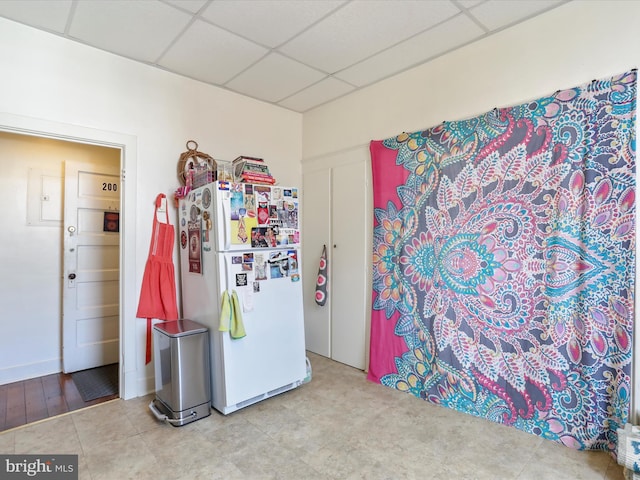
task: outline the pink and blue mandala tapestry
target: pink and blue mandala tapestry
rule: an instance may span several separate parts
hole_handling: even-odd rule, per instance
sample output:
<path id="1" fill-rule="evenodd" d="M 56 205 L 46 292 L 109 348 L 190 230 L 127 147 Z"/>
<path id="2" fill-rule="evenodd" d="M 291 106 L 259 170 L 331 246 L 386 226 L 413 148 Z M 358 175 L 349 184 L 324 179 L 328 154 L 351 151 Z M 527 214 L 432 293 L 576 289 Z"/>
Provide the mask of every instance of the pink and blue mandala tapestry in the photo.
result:
<path id="1" fill-rule="evenodd" d="M 514 107 L 497 109 L 468 120 L 447 122 L 429 129 L 370 143 L 374 196 L 373 295 L 369 379 L 440 405 L 511 426 L 574 448 L 615 451 L 617 429 L 627 422 L 630 407 L 635 265 L 635 142 L 636 70 L 569 89 Z"/>

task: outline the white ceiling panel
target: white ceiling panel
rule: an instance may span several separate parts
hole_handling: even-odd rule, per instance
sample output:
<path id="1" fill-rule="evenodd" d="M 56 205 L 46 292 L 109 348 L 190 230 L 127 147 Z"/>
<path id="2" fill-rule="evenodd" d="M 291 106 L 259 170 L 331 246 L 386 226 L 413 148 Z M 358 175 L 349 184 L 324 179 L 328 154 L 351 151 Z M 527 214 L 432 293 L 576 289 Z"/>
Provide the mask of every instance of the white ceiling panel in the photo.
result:
<path id="1" fill-rule="evenodd" d="M 561 0 L 489 0 L 471 9 L 470 13 L 489 29 L 494 30 L 504 27 L 545 11 L 560 4 Z"/>
<path id="2" fill-rule="evenodd" d="M 279 102 L 278 105 L 297 111 L 305 111 L 313 107 L 329 101 L 344 95 L 354 90 L 354 86 L 333 77 L 326 77 L 325 79 Z"/>
<path id="3" fill-rule="evenodd" d="M 329 73 L 338 71 L 416 34 L 456 14 L 460 11 L 452 2 L 439 0 L 427 1 L 398 0 L 393 1 L 354 0 L 338 10 L 333 14 L 281 47 L 281 51 L 307 64 Z"/>
<path id="4" fill-rule="evenodd" d="M 160 60 L 158 64 L 172 71 L 178 71 L 190 77 L 220 85 L 226 82 L 268 53 L 267 49 L 203 21 L 197 20 L 177 41 Z"/>
<path id="5" fill-rule="evenodd" d="M 0 0 L 0 16 L 157 67 L 297 111 L 302 112 L 426 62 L 470 42 L 484 37 L 574 0 Z"/>
<path id="6" fill-rule="evenodd" d="M 325 16 L 345 2 L 345 0 L 306 0 L 302 1 L 282 0 L 217 0 L 209 4 L 208 8 L 202 13 L 202 17 L 215 24 L 263 45 L 273 48 L 285 42 Z"/>
<path id="7" fill-rule="evenodd" d="M 69 35 L 74 38 L 99 48 L 131 58 L 147 62 L 154 62 L 191 20 L 189 15 L 171 6 L 155 0 L 92 0 L 77 2 Z"/>
<path id="8" fill-rule="evenodd" d="M 461 14 L 392 48 L 386 50 L 355 65 L 333 75 L 357 86 L 364 86 L 398 73 L 423 62 L 427 59 L 433 58 L 482 36 L 486 33 L 465 15 Z"/>
<path id="9" fill-rule="evenodd" d="M 0 15 L 34 27 L 52 31 L 59 33 L 64 33 L 68 17 L 71 10 L 72 0 L 49 1 L 47 0 L 34 0 L 30 1 L 20 0 L 2 0 L 0 3 Z"/>
<path id="10" fill-rule="evenodd" d="M 297 92 L 315 83 L 323 78 L 324 74 L 298 62 L 276 53 L 272 53 L 229 82 L 226 86 L 235 91 L 257 98 L 272 102 L 276 102 Z"/>

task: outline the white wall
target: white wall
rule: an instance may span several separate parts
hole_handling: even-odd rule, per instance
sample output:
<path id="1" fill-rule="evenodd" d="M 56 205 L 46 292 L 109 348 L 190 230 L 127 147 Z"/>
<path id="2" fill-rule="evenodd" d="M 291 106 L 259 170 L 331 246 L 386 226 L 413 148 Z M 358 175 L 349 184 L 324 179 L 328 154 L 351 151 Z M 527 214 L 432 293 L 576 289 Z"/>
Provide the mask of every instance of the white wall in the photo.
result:
<path id="1" fill-rule="evenodd" d="M 129 260 L 124 266 L 125 284 L 136 285 L 126 292 L 123 320 L 134 333 L 125 339 L 126 373 L 133 378 L 134 390 L 124 394 L 128 397 L 144 394 L 153 389 L 153 368 L 144 364 L 144 321 L 134 317 L 150 239 L 154 197 L 161 191 L 170 196 L 177 186 L 176 165 L 188 139 L 197 140 L 200 150 L 218 159 L 231 160 L 240 154 L 264 157 L 281 184 L 301 184 L 301 164 L 302 118 L 300 114 L 178 76 L 0 18 L 0 63 L 3 67 L 0 79 L 0 130 L 37 130 L 51 128 L 64 133 L 80 131 L 83 139 L 121 137 L 133 139 L 128 143 L 126 165 L 135 167 L 135 171 L 128 171 L 124 186 L 132 195 L 126 198 L 123 214 L 132 224 L 125 234 L 126 256 Z M 8 321 L 20 311 L 3 308 L 3 317 Z M 15 348 L 32 349 L 29 341 L 21 340 Z"/>
<path id="2" fill-rule="evenodd" d="M 350 161 L 370 163 L 368 144 L 370 140 L 387 138 L 402 132 L 419 131 L 448 120 L 465 119 L 497 107 L 519 104 L 556 91 L 629 70 L 640 65 L 640 2 L 624 1 L 583 1 L 575 0 L 545 14 L 443 56 L 431 62 L 313 110 L 304 114 L 303 172 L 312 171 L 324 163 L 348 156 Z M 370 212 L 363 211 L 362 215 L 372 216 Z M 369 293 L 371 281 L 368 267 Z"/>
<path id="3" fill-rule="evenodd" d="M 0 131 L 0 205 L 4 206 L 0 231 L 0 266 L 0 304 L 5 312 L 12 312 L 5 319 L 0 337 L 0 384 L 61 371 L 61 354 L 62 332 L 61 325 L 62 225 L 54 220 L 62 217 L 62 192 L 64 161 L 71 160 L 103 164 L 120 165 L 120 150 L 9 133 Z M 59 189 L 47 190 L 51 212 L 45 210 L 46 221 L 28 224 L 27 204 L 37 207 L 37 191 L 29 192 L 29 170 L 35 173 L 46 173 L 52 184 L 56 178 Z"/>

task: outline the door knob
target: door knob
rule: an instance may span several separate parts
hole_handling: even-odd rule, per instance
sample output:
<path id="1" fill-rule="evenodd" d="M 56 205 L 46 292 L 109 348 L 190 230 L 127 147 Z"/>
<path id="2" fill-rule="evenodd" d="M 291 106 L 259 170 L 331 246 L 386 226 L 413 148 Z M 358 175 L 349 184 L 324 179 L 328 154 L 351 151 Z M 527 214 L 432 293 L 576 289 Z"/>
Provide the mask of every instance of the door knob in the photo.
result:
<path id="1" fill-rule="evenodd" d="M 75 232 L 76 230 L 76 227 L 74 226 L 69 226 L 68 229 L 68 231 L 71 237 Z"/>
<path id="2" fill-rule="evenodd" d="M 68 279 L 73 280 L 76 278 L 76 274 L 75 273 L 71 273 L 68 275 Z"/>

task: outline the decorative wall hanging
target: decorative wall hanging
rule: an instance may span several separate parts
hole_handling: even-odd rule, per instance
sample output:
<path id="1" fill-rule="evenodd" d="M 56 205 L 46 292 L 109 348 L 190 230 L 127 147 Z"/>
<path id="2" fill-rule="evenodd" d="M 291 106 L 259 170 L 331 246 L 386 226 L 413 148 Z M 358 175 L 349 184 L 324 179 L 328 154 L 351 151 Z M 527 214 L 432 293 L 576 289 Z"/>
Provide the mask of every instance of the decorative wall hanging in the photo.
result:
<path id="1" fill-rule="evenodd" d="M 635 142 L 636 70 L 569 89 L 514 107 L 497 109 L 464 121 L 447 122 L 427 130 L 371 142 L 374 198 L 373 298 L 369 379 L 410 393 L 434 403 L 514 427 L 575 448 L 615 451 L 616 430 L 627 422 L 630 404 L 635 275 Z"/>
<path id="2" fill-rule="evenodd" d="M 209 155 L 205 153 L 197 151 L 198 145 L 195 141 L 189 140 L 186 144 L 187 151 L 181 154 L 179 160 L 177 167 L 177 173 L 181 186 L 197 187 L 216 180 L 217 170 L 217 162 Z M 202 178 L 204 176 L 207 178 Z"/>
<path id="3" fill-rule="evenodd" d="M 323 245 L 323 249 L 320 258 L 315 291 L 315 302 L 320 306 L 324 306 L 327 300 L 328 262 L 327 256 L 326 245 Z"/>

